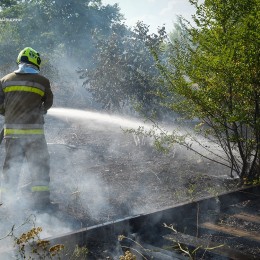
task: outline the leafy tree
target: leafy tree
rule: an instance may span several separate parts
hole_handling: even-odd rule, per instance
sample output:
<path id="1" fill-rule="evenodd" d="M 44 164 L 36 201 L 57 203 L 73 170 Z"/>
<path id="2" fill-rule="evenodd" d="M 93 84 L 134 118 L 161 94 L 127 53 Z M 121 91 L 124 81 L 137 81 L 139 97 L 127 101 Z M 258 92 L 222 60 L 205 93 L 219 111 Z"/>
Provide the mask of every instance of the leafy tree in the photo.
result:
<path id="1" fill-rule="evenodd" d="M 92 93 L 95 100 L 103 105 L 103 108 L 110 110 L 120 110 L 126 107 L 142 109 L 141 113 L 149 114 L 158 113 L 161 108 L 159 104 L 157 93 L 160 88 L 160 84 L 158 80 L 159 72 L 154 63 L 153 57 L 144 43 L 135 32 L 129 30 L 124 26 L 113 26 L 113 33 L 106 39 L 100 39 L 96 36 L 97 42 L 96 46 L 97 50 L 95 53 L 92 67 L 85 71 L 81 71 L 81 76 L 86 79 L 84 83 L 87 89 Z M 148 32 L 149 30 L 148 26 L 141 24 Z"/>
<path id="2" fill-rule="evenodd" d="M 168 42 L 167 54 L 172 48 L 167 61 L 161 60 L 158 50 L 155 50 L 149 40 L 149 35 L 140 31 L 143 38 L 147 40 L 161 73 L 165 80 L 165 90 L 175 97 L 174 103 L 164 100 L 170 108 L 186 114 L 190 118 L 196 118 L 200 120 L 200 131 L 215 143 L 221 146 L 227 157 L 228 165 L 231 169 L 231 175 L 235 171 L 240 178 L 242 183 L 260 178 L 260 73 L 260 48 L 260 28 L 259 24 L 260 12 L 260 2 L 256 0 L 246 0 L 242 1 L 230 0 L 206 0 L 201 4 L 196 0 L 190 0 L 191 4 L 195 6 L 197 11 L 193 18 L 197 25 L 193 26 L 189 23 L 182 24 L 180 37 L 175 37 L 174 42 Z M 168 140 L 177 140 L 168 136 Z"/>
<path id="3" fill-rule="evenodd" d="M 20 22 L 3 22 L 9 28 L 0 28 L 4 31 L 15 35 L 18 41 L 16 45 L 12 45 L 9 47 L 18 50 L 23 46 L 31 46 L 38 50 L 42 53 L 46 52 L 51 57 L 53 52 L 59 50 L 59 58 L 65 57 L 78 64 L 86 63 L 94 50 L 92 36 L 93 31 L 98 30 L 104 37 L 109 34 L 112 24 L 120 22 L 123 18 L 117 5 L 108 5 L 104 6 L 100 0 L 81 0 L 77 1 L 67 0 L 26 0 L 22 1 L 1 1 L 0 6 L 0 18 L 13 18 L 20 19 Z M 1 44 L 7 44 L 7 39 L 2 39 Z"/>
<path id="4" fill-rule="evenodd" d="M 23 0 L 1 0 L 0 7 L 0 8 L 4 10 L 4 9 L 9 8 L 13 6 L 18 4 L 18 3 L 22 1 Z"/>

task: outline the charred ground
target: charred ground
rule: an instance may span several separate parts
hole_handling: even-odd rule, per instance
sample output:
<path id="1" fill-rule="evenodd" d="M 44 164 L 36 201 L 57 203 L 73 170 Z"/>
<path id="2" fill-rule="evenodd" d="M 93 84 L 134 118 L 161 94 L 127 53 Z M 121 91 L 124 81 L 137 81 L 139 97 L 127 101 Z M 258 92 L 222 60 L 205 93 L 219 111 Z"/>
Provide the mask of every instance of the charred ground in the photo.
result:
<path id="1" fill-rule="evenodd" d="M 58 233 L 61 229 L 57 227 L 52 230 L 53 226 L 58 225 L 55 219 L 48 218 L 41 223 L 44 230 L 46 222 L 52 226 L 48 228 L 48 236 L 60 235 L 67 232 L 64 227 L 73 228 L 85 227 L 140 214 L 153 212 L 167 208 L 173 207 L 177 204 L 219 194 L 236 188 L 236 180 L 229 177 L 229 169 L 205 159 L 182 147 L 177 145 L 167 154 L 157 151 L 153 145 L 151 140 L 146 138 L 139 138 L 123 131 L 120 126 L 93 121 L 84 122 L 69 118 L 62 120 L 56 118 L 46 117 L 46 137 L 51 158 L 51 184 L 53 201 L 58 202 L 60 210 L 58 216 L 59 221 L 63 222 L 63 230 Z M 21 174 L 20 187 L 25 188 L 30 182 L 30 177 L 28 173 L 28 169 L 24 167 Z M 1 150 L 1 161 L 4 156 L 3 144 Z M 7 223 L 11 226 L 16 223 Z M 69 220 L 75 221 L 75 225 Z"/>
<path id="2" fill-rule="evenodd" d="M 167 154 L 157 151 L 149 139 L 136 138 L 131 134 L 125 133 L 120 127 L 89 122 L 88 126 L 68 121 L 56 128 L 47 124 L 47 135 L 52 163 L 52 173 L 53 199 L 59 202 L 61 207 L 76 217 L 90 223 L 100 223 L 136 214 L 152 212 L 166 207 L 170 207 L 178 203 L 203 197 L 210 196 L 235 188 L 236 181 L 229 178 L 229 170 L 215 163 L 209 161 L 177 145 Z"/>

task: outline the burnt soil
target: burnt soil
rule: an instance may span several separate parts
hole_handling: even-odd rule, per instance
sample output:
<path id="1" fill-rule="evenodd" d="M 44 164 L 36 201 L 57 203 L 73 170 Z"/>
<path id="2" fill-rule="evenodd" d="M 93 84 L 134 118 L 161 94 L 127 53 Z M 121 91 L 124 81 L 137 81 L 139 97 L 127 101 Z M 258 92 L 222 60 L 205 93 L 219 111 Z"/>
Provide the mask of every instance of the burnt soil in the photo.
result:
<path id="1" fill-rule="evenodd" d="M 173 146 L 169 153 L 163 153 L 157 150 L 149 138 L 137 138 L 131 134 L 125 132 L 118 126 L 100 124 L 96 122 L 92 122 L 86 125 L 69 119 L 65 121 L 49 118 L 46 123 L 46 137 L 51 158 L 51 185 L 52 191 L 51 196 L 53 201 L 59 204 L 60 214 L 60 220 L 63 221 L 63 212 L 65 222 L 69 219 L 76 220 L 76 228 L 89 226 L 140 214 L 152 212 L 166 208 L 172 207 L 177 204 L 215 195 L 236 189 L 238 181 L 231 178 L 229 169 L 206 159 L 178 145 Z M 20 186 L 25 188 L 30 182 L 30 177 L 25 166 L 21 173 Z M 0 158 L 3 162 L 4 151 L 2 143 Z"/>
<path id="2" fill-rule="evenodd" d="M 151 140 L 147 138 L 136 138 L 131 134 L 127 133 L 117 126 L 110 126 L 93 123 L 86 126 L 72 121 L 59 122 L 59 127 L 47 126 L 47 138 L 52 162 L 51 173 L 53 192 L 53 200 L 59 202 L 61 208 L 75 217 L 81 219 L 90 224 L 109 221 L 132 215 L 152 212 L 164 208 L 171 207 L 179 203 L 219 194 L 236 188 L 237 181 L 229 177 L 229 169 L 203 158 L 176 144 L 168 154 L 156 150 Z"/>

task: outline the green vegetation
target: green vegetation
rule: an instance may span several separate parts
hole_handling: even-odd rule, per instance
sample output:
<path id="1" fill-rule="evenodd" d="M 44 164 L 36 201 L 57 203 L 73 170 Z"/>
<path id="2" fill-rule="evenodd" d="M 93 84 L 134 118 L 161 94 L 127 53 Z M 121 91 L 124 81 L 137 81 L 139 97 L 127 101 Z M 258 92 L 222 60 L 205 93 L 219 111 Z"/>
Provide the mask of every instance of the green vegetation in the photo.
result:
<path id="1" fill-rule="evenodd" d="M 158 77 L 160 77 L 159 71 L 156 67 L 152 56 L 142 40 L 138 38 L 137 34 L 122 26 L 113 26 L 113 33 L 107 38 L 98 39 L 98 35 L 95 35 L 97 41 L 96 46 L 97 50 L 93 65 L 88 71 L 81 70 L 81 77 L 85 80 L 84 84 L 88 90 L 92 93 L 96 101 L 102 104 L 106 110 L 121 110 L 125 107 L 137 107 L 144 113 L 151 115 L 153 112 L 162 113 L 162 107 L 159 106 L 159 100 L 156 94 L 161 86 L 158 81 Z"/>
<path id="2" fill-rule="evenodd" d="M 75 64 L 80 67 L 89 62 L 94 51 L 94 45 L 92 35 L 94 32 L 102 37 L 107 37 L 111 32 L 111 28 L 113 24 L 120 23 L 123 18 L 117 5 L 108 5 L 104 6 L 100 0 L 82 0 L 78 1 L 64 0 L 26 0 L 22 1 L 1 1 L 0 6 L 0 19 L 3 19 L 0 23 L 1 36 L 0 37 L 1 73 L 11 66 L 15 64 L 12 57 L 16 57 L 18 52 L 26 46 L 31 46 L 42 54 L 43 58 L 43 70 L 46 75 L 57 82 L 57 74 L 53 73 L 53 68 L 61 66 L 66 63 Z"/>
<path id="3" fill-rule="evenodd" d="M 197 13 L 193 17 L 196 25 L 192 26 L 189 22 L 179 22 L 177 34 L 173 35 L 173 40 L 168 40 L 159 50 L 154 48 L 150 35 L 139 29 L 140 36 L 145 40 L 153 55 L 164 79 L 164 90 L 160 95 L 164 100 L 164 105 L 189 119 L 198 119 L 197 131 L 205 136 L 222 148 L 227 158 L 224 164 L 230 167 L 232 177 L 234 171 L 240 178 L 241 184 L 259 179 L 260 171 L 260 80 L 259 72 L 260 68 L 259 56 L 260 29 L 259 23 L 260 9 L 260 1 L 252 0 L 242 1 L 228 0 L 212 1 L 208 0 L 201 4 L 197 1 L 190 1 L 197 9 Z M 166 142 L 178 142 L 178 138 L 167 134 Z"/>

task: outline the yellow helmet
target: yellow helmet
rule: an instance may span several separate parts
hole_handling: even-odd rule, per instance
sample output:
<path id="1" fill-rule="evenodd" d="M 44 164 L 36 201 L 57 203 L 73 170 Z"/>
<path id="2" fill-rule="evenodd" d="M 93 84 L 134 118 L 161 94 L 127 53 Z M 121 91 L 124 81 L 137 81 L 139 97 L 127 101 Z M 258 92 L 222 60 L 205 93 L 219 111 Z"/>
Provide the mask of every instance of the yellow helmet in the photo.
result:
<path id="1" fill-rule="evenodd" d="M 37 66 L 38 69 L 40 69 L 41 60 L 40 58 L 40 54 L 36 51 L 30 47 L 25 47 L 18 55 L 17 60 L 17 64 L 20 64 L 22 62 L 32 64 L 36 66 Z"/>

